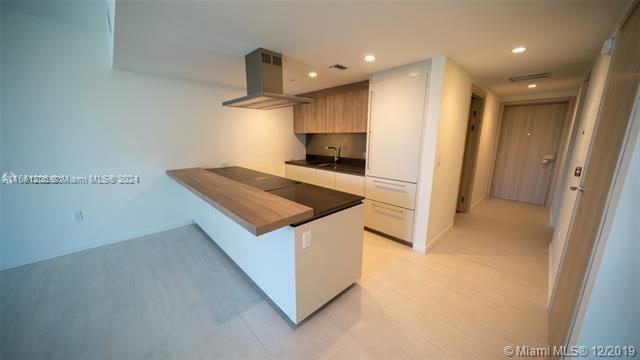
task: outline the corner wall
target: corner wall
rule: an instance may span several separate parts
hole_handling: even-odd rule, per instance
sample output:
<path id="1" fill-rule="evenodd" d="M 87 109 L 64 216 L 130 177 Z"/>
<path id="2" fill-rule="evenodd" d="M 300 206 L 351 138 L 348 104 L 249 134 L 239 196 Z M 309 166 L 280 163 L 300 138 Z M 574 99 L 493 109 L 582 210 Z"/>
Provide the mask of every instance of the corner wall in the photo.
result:
<path id="1" fill-rule="evenodd" d="M 244 90 L 110 69 L 106 29 L 99 31 L 5 10 L 2 20 L 2 69 L 4 137 L 1 144 L 6 170 L 19 174 L 49 174 L 79 176 L 94 174 L 139 174 L 142 182 L 136 185 L 3 185 L 4 224 L 1 229 L 0 268 L 8 268 L 159 231 L 192 222 L 179 203 L 180 187 L 164 174 L 167 169 L 199 166 L 214 167 L 227 160 L 230 165 L 242 165 L 275 174 L 284 174 L 284 160 L 305 155 L 304 138 L 293 135 L 292 109 L 264 111 L 221 107 L 221 101 L 245 94 Z M 84 221 L 74 222 L 73 213 L 80 210 L 84 212 Z"/>
<path id="2" fill-rule="evenodd" d="M 427 233 L 427 245 L 452 226 L 456 210 L 457 201 L 461 171 L 463 159 L 471 96 L 472 81 L 469 75 L 456 64 L 447 58 L 445 66 L 444 83 L 441 105 L 440 121 L 437 140 L 436 157 L 431 195 L 431 205 Z"/>
<path id="3" fill-rule="evenodd" d="M 448 58 L 440 56 L 432 59 L 432 64 L 427 97 L 427 110 L 424 121 L 420 168 L 413 237 L 415 250 L 425 252 L 437 238 L 453 226 L 456 209 L 462 166 L 473 80 L 469 74 Z M 472 205 L 486 197 L 491 176 L 491 166 L 495 152 L 495 143 L 497 138 L 498 118 L 500 106 L 498 98 L 494 93 L 487 91 L 482 123 L 476 172 L 472 189 Z"/>

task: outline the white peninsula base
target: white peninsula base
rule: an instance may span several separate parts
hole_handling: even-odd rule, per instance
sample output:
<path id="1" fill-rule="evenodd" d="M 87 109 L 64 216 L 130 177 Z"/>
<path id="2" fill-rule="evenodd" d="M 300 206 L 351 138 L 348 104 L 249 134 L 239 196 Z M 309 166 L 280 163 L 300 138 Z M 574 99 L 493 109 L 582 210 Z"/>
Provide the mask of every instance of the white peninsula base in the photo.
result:
<path id="1" fill-rule="evenodd" d="M 194 220 L 295 325 L 299 323 L 351 285 L 361 276 L 362 266 L 363 216 L 364 210 L 361 204 L 346 209 L 295 227 L 287 226 L 259 236 L 255 236 L 230 218 L 192 193 L 185 189 L 189 210 Z M 310 245 L 303 247 L 303 236 L 310 233 Z"/>

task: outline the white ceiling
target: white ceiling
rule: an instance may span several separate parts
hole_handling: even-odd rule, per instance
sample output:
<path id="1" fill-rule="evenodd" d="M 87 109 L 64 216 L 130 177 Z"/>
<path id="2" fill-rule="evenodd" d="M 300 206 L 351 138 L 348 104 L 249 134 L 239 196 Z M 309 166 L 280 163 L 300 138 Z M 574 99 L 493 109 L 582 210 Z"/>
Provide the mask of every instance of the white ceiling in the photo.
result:
<path id="1" fill-rule="evenodd" d="M 481 84 L 504 96 L 574 90 L 588 70 L 592 61 L 628 5 L 629 1 L 512 1 L 486 2 L 482 1 L 412 2 L 347 2 L 301 1 L 292 2 L 254 1 L 215 2 L 182 0 L 156 2 L 116 0 L 116 13 L 114 66 L 121 69 L 151 73 L 244 87 L 244 55 L 259 46 L 285 53 L 285 92 L 293 94 L 366 79 L 369 73 L 445 54 L 464 68 Z M 526 83 L 512 84 L 507 80 L 509 76 L 549 71 L 553 77 L 538 82 L 538 89 L 526 89 Z M 511 55 L 510 48 L 523 44 L 529 50 L 521 55 Z M 340 72 L 326 68 L 337 62 L 350 68 L 346 71 Z M 363 55 L 373 53 L 378 57 L 374 63 L 364 63 Z M 320 75 L 311 80 L 306 74 L 313 70 Z M 51 11 L 55 16 L 64 17 L 59 10 Z M 98 21 L 104 25 L 104 17 Z"/>
<path id="2" fill-rule="evenodd" d="M 102 29 L 106 26 L 104 18 L 106 7 L 104 0 L 68 0 L 63 1 L 59 0 L 0 0 L 1 9 L 19 12 L 31 15 L 50 19 L 91 29 Z"/>

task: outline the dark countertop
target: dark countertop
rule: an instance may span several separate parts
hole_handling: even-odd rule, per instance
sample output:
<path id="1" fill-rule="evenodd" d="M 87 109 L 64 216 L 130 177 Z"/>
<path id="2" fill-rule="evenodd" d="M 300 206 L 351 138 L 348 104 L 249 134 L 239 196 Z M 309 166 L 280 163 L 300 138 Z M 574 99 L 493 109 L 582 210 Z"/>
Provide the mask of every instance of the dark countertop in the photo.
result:
<path id="1" fill-rule="evenodd" d="M 365 199 L 360 196 L 309 184 L 252 170 L 233 166 L 235 167 L 214 168 L 206 170 L 227 178 L 259 189 L 269 193 L 305 206 L 313 209 L 313 215 L 303 220 L 292 223 L 293 227 L 359 204 Z"/>
<path id="2" fill-rule="evenodd" d="M 365 176 L 365 160 L 361 159 L 342 158 L 339 164 L 334 164 L 333 157 L 329 156 L 315 155 L 307 155 L 305 160 L 297 160 L 285 161 L 286 164 L 296 165 L 330 171 L 345 173 L 362 176 Z"/>

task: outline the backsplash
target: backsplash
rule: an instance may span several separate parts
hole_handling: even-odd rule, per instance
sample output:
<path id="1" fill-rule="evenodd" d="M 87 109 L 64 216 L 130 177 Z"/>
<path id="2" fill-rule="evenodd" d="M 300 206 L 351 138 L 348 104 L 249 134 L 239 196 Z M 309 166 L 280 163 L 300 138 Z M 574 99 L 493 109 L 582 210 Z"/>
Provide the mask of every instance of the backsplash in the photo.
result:
<path id="1" fill-rule="evenodd" d="M 326 146 L 342 147 L 341 154 L 342 157 L 359 159 L 365 159 L 366 155 L 366 134 L 356 133 L 340 133 L 336 134 L 307 134 L 306 143 L 306 153 L 309 154 L 333 156 L 335 151 L 331 150 L 325 150 Z"/>

